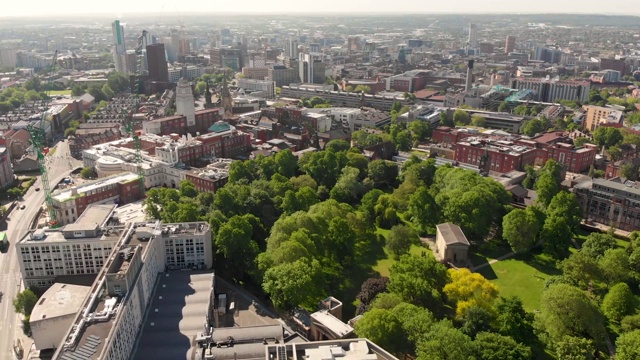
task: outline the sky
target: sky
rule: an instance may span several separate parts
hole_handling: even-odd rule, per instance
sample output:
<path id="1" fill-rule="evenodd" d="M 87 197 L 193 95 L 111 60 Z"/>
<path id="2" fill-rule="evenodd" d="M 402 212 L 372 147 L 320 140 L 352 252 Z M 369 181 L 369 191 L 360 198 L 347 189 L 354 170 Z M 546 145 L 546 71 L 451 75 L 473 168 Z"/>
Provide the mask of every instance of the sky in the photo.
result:
<path id="1" fill-rule="evenodd" d="M 26 3 L 18 1 L 5 1 L 0 8 L 0 17 L 43 16 L 85 14 L 119 14 L 156 12 L 171 15 L 196 12 L 232 12 L 236 13 L 253 12 L 288 14 L 296 13 L 311 14 L 319 12 L 343 13 L 366 12 L 383 14 L 388 13 L 583 13 L 640 15 L 640 0 L 617 0 L 614 7 L 610 2 L 599 0 L 547 0 L 525 1 L 495 0 L 450 0 L 446 1 L 430 0 L 261 0 L 137 0 L 75 1 L 63 2 L 50 0 L 31 0 Z"/>

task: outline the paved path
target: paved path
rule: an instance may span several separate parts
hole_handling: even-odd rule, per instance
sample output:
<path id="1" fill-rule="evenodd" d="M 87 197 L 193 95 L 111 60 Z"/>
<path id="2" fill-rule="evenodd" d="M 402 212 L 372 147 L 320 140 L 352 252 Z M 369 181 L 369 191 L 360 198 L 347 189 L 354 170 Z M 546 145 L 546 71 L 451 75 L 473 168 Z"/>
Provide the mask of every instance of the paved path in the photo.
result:
<path id="1" fill-rule="evenodd" d="M 502 260 L 509 258 L 515 255 L 515 253 L 514 252 L 510 252 L 508 253 L 497 258 L 498 259 L 493 259 L 487 262 L 471 268 L 469 269 L 473 272 L 490 265 L 494 264 L 499 261 Z"/>

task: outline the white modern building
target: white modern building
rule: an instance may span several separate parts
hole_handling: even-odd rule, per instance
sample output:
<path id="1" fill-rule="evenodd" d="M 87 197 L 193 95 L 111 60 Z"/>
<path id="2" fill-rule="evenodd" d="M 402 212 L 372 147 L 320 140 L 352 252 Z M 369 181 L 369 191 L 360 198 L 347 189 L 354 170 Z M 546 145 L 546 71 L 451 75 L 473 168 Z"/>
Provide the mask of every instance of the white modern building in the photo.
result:
<path id="1" fill-rule="evenodd" d="M 123 227 L 105 227 L 113 210 L 114 205 L 94 205 L 85 211 L 80 217 L 76 223 L 68 225 L 60 229 L 40 229 L 29 233 L 16 244 L 16 250 L 22 276 L 26 287 L 46 287 L 52 285 L 57 276 L 96 274 L 101 270 L 122 232 Z"/>
<path id="2" fill-rule="evenodd" d="M 274 81 L 266 80 L 259 80 L 242 78 L 237 80 L 237 85 L 239 89 L 243 89 L 246 92 L 261 92 L 260 95 L 268 99 L 273 99 L 276 94 L 275 87 L 276 89 L 276 84 Z"/>

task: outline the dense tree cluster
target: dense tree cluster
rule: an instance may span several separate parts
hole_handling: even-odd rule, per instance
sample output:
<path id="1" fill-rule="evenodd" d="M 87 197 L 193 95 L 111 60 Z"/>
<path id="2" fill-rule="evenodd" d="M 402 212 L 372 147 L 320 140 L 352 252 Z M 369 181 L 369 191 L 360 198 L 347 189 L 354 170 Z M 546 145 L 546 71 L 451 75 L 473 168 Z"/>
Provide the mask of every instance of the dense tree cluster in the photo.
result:
<path id="1" fill-rule="evenodd" d="M 580 223 L 580 210 L 574 195 L 561 190 L 562 167 L 552 160 L 539 170 L 527 169 L 527 179 L 538 192 L 538 203 L 523 210 L 510 207 L 511 197 L 499 183 L 474 172 L 448 166 L 435 167 L 435 160 L 413 156 L 400 167 L 394 162 L 367 159 L 358 148 L 344 141 L 331 141 L 323 151 L 308 153 L 299 159 L 286 149 L 273 156 L 232 163 L 227 184 L 215 193 L 199 193 L 191 182 L 181 182 L 177 189 L 161 188 L 147 192 L 148 216 L 168 222 L 207 220 L 211 226 L 214 251 L 221 276 L 258 285 L 275 306 L 286 311 L 300 306 L 314 310 L 318 301 L 329 293 L 338 297 L 361 290 L 355 299 L 344 299 L 347 304 L 356 299 L 357 313 L 363 315 L 355 326 L 357 336 L 367 337 L 396 354 L 405 354 L 424 359 L 532 359 L 546 351 L 562 358 L 587 358 L 605 350 L 604 339 L 608 324 L 615 324 L 621 335 L 615 343 L 633 359 L 640 322 L 636 292 L 640 268 L 640 236 L 633 234 L 630 247 L 622 249 L 610 234 L 590 234 L 579 251 L 569 251 Z M 558 261 L 562 274 L 547 281 L 537 316 L 525 311 L 519 298 L 502 298 L 496 285 L 475 272 L 447 268 L 426 252 L 421 256 L 410 254 L 422 235 L 434 233 L 436 223 L 451 222 L 460 225 L 471 242 L 477 245 L 487 239 L 503 239 L 516 253 L 525 253 L 538 246 Z M 392 135 L 363 132 L 355 132 L 353 140 L 359 147 L 392 139 Z M 381 252 L 394 259 L 387 278 L 377 276 L 370 270 Z"/>

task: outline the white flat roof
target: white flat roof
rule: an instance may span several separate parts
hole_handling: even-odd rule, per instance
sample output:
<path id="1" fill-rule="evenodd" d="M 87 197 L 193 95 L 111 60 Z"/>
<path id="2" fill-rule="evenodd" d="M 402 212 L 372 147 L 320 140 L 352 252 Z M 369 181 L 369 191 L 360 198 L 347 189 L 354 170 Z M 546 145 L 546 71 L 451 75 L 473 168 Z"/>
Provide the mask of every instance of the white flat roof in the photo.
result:
<path id="1" fill-rule="evenodd" d="M 55 283 L 42 295 L 33 309 L 30 318 L 31 323 L 68 315 L 74 315 L 80 310 L 85 298 L 89 292 L 90 286 L 73 285 L 60 283 Z"/>
<path id="2" fill-rule="evenodd" d="M 324 325 L 328 329 L 334 333 L 341 336 L 345 336 L 350 333 L 354 331 L 353 327 L 343 322 L 334 316 L 326 310 L 321 310 L 310 315 L 312 319 Z"/>
<path id="3" fill-rule="evenodd" d="M 76 189 L 78 195 L 109 185 L 114 184 L 121 182 L 126 182 L 137 179 L 139 175 L 132 173 L 128 172 L 116 176 L 105 178 L 95 181 L 83 184 L 79 186 L 67 189 L 63 191 L 56 193 L 52 194 L 53 198 L 58 201 L 63 202 L 68 200 L 75 195 L 72 195 L 72 190 Z"/>

